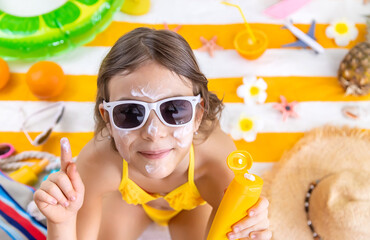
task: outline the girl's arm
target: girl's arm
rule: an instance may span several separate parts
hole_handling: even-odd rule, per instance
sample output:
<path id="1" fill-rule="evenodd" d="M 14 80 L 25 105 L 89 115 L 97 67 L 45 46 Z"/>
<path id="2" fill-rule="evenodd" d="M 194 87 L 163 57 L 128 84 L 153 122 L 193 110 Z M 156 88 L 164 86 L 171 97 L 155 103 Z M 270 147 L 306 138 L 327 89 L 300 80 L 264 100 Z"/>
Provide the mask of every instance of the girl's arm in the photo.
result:
<path id="1" fill-rule="evenodd" d="M 76 164 L 72 162 L 72 154 L 68 139 L 64 138 L 61 141 L 61 171 L 49 175 L 48 179 L 41 183 L 40 188 L 35 192 L 34 197 L 35 203 L 43 214 L 47 218 L 48 230 L 48 239 L 76 239 L 76 218 L 78 210 L 81 208 L 84 198 L 84 185 L 76 168 Z"/>
<path id="2" fill-rule="evenodd" d="M 99 234 L 102 209 L 102 199 L 105 193 L 115 190 L 114 185 L 111 181 L 112 173 L 108 159 L 112 156 L 109 155 L 109 150 L 105 149 L 107 147 L 111 147 L 106 143 L 92 140 L 83 148 L 78 157 L 77 166 L 85 186 L 85 196 L 83 204 L 77 215 L 77 232 L 78 240 L 84 240 L 97 239 Z"/>
<path id="3" fill-rule="evenodd" d="M 230 137 L 221 130 L 219 126 L 218 126 L 204 143 L 199 145 L 199 150 L 194 154 L 202 159 L 202 165 L 199 170 L 201 173 L 201 177 L 196 182 L 197 187 L 203 199 L 213 208 L 207 224 L 206 234 L 208 234 L 210 228 L 219 205 L 223 197 L 224 192 L 234 177 L 233 173 L 227 166 L 226 160 L 229 154 L 236 149 L 234 143 Z"/>
<path id="4" fill-rule="evenodd" d="M 98 175 L 94 181 L 93 176 L 95 171 L 92 167 L 85 168 L 84 163 L 85 159 L 80 159 L 78 166 L 81 170 L 80 173 L 85 185 L 85 197 L 84 202 L 81 208 L 78 213 L 77 218 L 77 232 L 78 240 L 82 240 L 97 239 L 100 223 L 102 204 L 99 187 L 99 179 Z"/>
<path id="5" fill-rule="evenodd" d="M 209 148 L 205 163 L 206 165 L 206 173 L 201 177 L 197 183 L 197 186 L 204 200 L 205 200 L 211 205 L 213 209 L 211 213 L 207 227 L 206 234 L 207 236 L 224 194 L 224 192 L 234 177 L 234 175 L 227 165 L 226 161 L 229 154 L 236 149 L 233 142 L 226 134 L 217 132 L 212 136 L 211 143 L 205 148 Z M 269 231 L 268 208 L 269 203 L 267 199 L 261 196 L 257 203 L 248 210 L 247 216 L 243 218 L 239 221 L 233 224 L 232 229 L 233 231 L 228 233 L 227 235 L 229 239 L 239 239 L 254 236 L 255 240 L 264 239 L 271 239 L 271 231 Z M 204 239 L 208 239 L 206 235 Z"/>
<path id="6" fill-rule="evenodd" d="M 47 223 L 47 239 L 57 240 L 60 239 L 60 240 L 65 239 L 69 239 L 74 240 L 72 239 L 77 239 L 76 228 L 76 216 L 73 216 L 68 222 L 60 223 L 57 224 L 52 222 L 48 220 Z"/>
<path id="7" fill-rule="evenodd" d="M 101 216 L 102 202 L 102 196 L 110 190 L 109 177 L 111 173 L 107 159 L 107 154 L 99 154 L 99 152 L 103 152 L 107 153 L 109 151 L 98 151 L 98 148 L 102 148 L 101 144 L 95 144 L 93 139 L 81 151 L 76 162 L 72 164 L 70 148 L 62 155 L 62 162 L 61 171 L 50 175 L 47 181 L 43 182 L 40 188 L 35 194 L 35 201 L 40 209 L 47 218 L 48 232 L 48 239 L 72 239 L 84 240 L 97 239 L 98 237 Z M 58 200 L 58 204 L 50 204 L 53 196 Z M 66 154 L 69 158 L 63 158 Z M 63 199 L 64 195 L 68 198 Z M 76 199 L 72 200 L 73 195 Z M 46 195 L 49 191 L 50 195 Z M 64 205 L 68 202 L 68 206 Z"/>

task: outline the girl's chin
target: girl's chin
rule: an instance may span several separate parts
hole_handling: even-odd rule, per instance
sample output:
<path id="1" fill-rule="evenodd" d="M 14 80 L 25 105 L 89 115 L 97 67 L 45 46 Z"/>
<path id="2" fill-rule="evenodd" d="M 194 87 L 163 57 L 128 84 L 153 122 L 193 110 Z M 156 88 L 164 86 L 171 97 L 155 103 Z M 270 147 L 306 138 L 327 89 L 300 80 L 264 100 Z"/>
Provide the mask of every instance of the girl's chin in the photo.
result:
<path id="1" fill-rule="evenodd" d="M 153 179 L 163 179 L 169 176 L 173 171 L 169 169 L 153 169 L 149 167 L 145 166 L 143 173 L 146 177 Z"/>
<path id="2" fill-rule="evenodd" d="M 163 161 L 159 162 L 156 164 L 152 165 L 151 163 L 147 163 L 144 168 L 147 173 L 148 174 L 154 177 L 157 176 L 159 177 L 157 178 L 162 178 L 166 177 L 172 173 L 174 169 L 173 162 L 174 161 L 168 161 L 167 159 L 163 159 Z"/>
<path id="3" fill-rule="evenodd" d="M 142 168 L 142 173 L 149 178 L 156 179 L 161 179 L 165 178 L 170 175 L 171 175 L 174 170 L 173 166 L 172 161 L 166 161 L 166 159 L 161 160 L 163 161 L 150 162 L 152 161 L 147 162 Z"/>

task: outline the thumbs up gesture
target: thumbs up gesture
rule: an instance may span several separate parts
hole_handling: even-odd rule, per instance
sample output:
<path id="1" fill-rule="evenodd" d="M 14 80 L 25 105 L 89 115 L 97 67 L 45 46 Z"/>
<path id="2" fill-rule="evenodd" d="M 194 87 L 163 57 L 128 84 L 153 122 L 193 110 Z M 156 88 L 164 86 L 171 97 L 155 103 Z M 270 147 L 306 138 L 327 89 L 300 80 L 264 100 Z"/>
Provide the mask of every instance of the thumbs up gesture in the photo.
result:
<path id="1" fill-rule="evenodd" d="M 43 182 L 38 190 L 34 194 L 34 201 L 40 210 L 48 220 L 54 223 L 63 223 L 76 216 L 78 211 L 82 205 L 84 197 L 84 185 L 77 170 L 75 163 L 72 162 L 72 156 L 70 144 L 67 138 L 61 138 L 61 171 L 49 175 L 49 177 Z"/>

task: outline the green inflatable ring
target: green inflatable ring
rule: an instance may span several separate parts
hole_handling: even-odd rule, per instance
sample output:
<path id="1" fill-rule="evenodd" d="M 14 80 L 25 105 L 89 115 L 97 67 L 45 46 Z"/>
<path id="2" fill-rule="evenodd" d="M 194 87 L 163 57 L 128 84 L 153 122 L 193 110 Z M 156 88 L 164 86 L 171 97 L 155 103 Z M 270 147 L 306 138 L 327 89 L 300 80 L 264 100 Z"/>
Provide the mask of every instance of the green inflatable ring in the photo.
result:
<path id="1" fill-rule="evenodd" d="M 67 2 L 58 8 L 50 12 L 38 16 L 30 17 L 20 17 L 12 15 L 0 10 L 0 56 L 7 60 L 27 59 L 31 60 L 42 59 L 61 53 L 86 43 L 94 39 L 95 35 L 107 27 L 110 23 L 114 14 L 123 5 L 123 0 L 67 0 Z"/>

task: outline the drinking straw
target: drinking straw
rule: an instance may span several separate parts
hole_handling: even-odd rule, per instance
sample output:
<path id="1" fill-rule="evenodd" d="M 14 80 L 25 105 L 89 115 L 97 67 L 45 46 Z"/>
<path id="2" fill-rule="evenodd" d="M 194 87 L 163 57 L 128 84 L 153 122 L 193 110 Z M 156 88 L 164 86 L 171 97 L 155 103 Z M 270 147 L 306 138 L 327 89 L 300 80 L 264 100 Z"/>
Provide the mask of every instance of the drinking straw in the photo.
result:
<path id="1" fill-rule="evenodd" d="M 255 35 L 253 33 L 248 23 L 247 22 L 245 17 L 241 9 L 238 5 L 229 3 L 227 2 L 222 2 L 223 4 L 235 7 L 239 10 L 240 14 L 241 14 L 245 24 L 246 29 L 251 38 L 252 42 L 253 45 L 256 41 Z"/>

